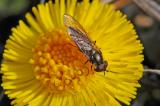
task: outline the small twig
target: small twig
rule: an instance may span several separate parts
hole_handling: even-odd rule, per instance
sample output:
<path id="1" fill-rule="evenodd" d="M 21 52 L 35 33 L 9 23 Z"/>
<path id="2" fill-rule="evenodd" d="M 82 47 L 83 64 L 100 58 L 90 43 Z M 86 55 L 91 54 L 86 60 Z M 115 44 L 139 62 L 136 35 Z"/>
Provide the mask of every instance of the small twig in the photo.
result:
<path id="1" fill-rule="evenodd" d="M 135 4 L 145 11 L 148 15 L 150 15 L 154 17 L 158 20 L 160 21 L 160 5 L 159 5 L 153 0 L 133 0 Z"/>
<path id="2" fill-rule="evenodd" d="M 45 0 L 40 0 L 40 3 L 45 3 Z"/>
<path id="3" fill-rule="evenodd" d="M 144 69 L 144 72 L 148 72 L 158 74 L 160 75 L 160 70 L 156 69 Z"/>

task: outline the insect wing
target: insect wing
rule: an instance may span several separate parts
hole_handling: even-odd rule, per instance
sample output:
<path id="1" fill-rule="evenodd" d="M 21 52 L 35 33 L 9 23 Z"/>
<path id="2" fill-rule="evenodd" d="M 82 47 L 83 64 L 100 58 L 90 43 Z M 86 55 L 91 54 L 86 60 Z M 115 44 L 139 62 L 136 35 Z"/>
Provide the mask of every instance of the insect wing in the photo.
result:
<path id="1" fill-rule="evenodd" d="M 79 23 L 79 22 L 75 20 L 72 16 L 68 15 L 64 15 L 64 24 L 67 26 L 69 35 L 70 35 L 80 50 L 81 51 L 86 55 L 89 60 L 90 58 L 90 54 L 91 56 L 90 52 L 92 49 L 92 43 L 90 39 L 88 38 L 86 33 L 83 28 Z"/>
<path id="2" fill-rule="evenodd" d="M 76 29 L 85 34 L 86 32 L 85 31 L 78 21 L 75 20 L 72 16 L 65 14 L 64 17 L 64 24 L 68 27 L 72 27 Z"/>
<path id="3" fill-rule="evenodd" d="M 68 31 L 70 34 L 72 38 L 81 51 L 89 58 L 90 58 L 91 53 L 90 55 L 91 52 L 90 51 L 92 50 L 92 46 L 88 44 L 88 43 L 84 41 L 84 38 L 79 37 L 83 34 L 82 33 L 77 31 L 77 30 L 72 29 L 74 28 L 68 28 L 69 31 Z"/>
<path id="4" fill-rule="evenodd" d="M 72 35 L 77 35 L 77 38 L 80 38 L 84 40 L 84 42 L 88 43 L 88 45 L 92 46 L 92 41 L 88 38 L 87 34 L 83 28 L 78 21 L 75 20 L 72 16 L 65 14 L 64 17 L 64 23 L 68 29 L 68 32 Z M 78 35 L 74 33 L 77 33 L 75 31 L 79 32 L 79 34 Z"/>

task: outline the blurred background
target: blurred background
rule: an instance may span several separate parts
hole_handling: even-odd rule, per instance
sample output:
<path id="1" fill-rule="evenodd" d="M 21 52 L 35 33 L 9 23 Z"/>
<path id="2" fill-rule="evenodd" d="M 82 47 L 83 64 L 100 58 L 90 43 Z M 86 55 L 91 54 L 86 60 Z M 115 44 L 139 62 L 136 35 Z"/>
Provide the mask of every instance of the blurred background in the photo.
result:
<path id="1" fill-rule="evenodd" d="M 132 105 L 130 106 L 160 106 L 160 0 L 100 0 L 105 3 L 110 3 L 114 5 L 116 10 L 120 10 L 127 15 L 129 20 L 134 24 L 140 39 L 143 44 L 145 49 L 144 49 L 143 53 L 145 58 L 143 64 L 145 68 L 145 69 L 143 77 L 140 81 L 142 87 L 138 89 L 138 94 L 136 99 L 132 101 Z M 31 10 L 32 7 L 37 5 L 41 1 L 39 0 L 0 0 L 0 60 L 2 60 L 2 55 L 5 43 L 11 33 L 11 28 L 16 26 L 18 24 L 18 20 L 22 19 L 23 21 L 26 12 Z M 5 96 L 3 90 L 0 86 L 0 106 L 10 106 L 10 101 L 6 95 Z M 1 77 L 0 80 L 1 82 Z"/>

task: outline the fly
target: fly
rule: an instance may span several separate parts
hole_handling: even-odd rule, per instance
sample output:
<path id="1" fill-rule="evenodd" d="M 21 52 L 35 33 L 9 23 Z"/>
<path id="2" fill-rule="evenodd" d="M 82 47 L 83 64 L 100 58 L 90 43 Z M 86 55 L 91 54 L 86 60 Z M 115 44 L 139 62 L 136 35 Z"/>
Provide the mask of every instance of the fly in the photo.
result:
<path id="1" fill-rule="evenodd" d="M 86 32 L 83 28 L 78 21 L 77 21 L 71 16 L 67 14 L 65 14 L 64 17 L 64 23 L 67 28 L 68 32 L 68 33 L 71 37 L 72 39 L 80 50 L 88 59 L 93 65 L 94 63 L 95 69 L 95 71 L 99 72 L 107 70 L 106 69 L 107 65 L 107 61 L 104 61 L 102 56 L 102 52 L 98 49 L 97 49 L 95 45 L 89 38 Z"/>

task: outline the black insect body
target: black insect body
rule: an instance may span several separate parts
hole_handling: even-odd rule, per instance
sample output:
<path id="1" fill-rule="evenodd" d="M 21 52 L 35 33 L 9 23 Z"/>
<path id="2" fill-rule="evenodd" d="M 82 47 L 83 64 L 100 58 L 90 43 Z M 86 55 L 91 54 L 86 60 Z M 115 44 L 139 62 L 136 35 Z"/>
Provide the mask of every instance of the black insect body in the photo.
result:
<path id="1" fill-rule="evenodd" d="M 64 15 L 64 24 L 67 26 L 68 32 L 71 37 L 77 46 L 80 50 L 88 59 L 93 65 L 94 63 L 95 69 L 95 71 L 99 72 L 104 71 L 105 71 L 107 66 L 107 62 L 103 60 L 102 54 L 100 50 L 96 48 L 94 44 L 89 38 L 83 28 L 74 18 L 69 15 Z"/>

